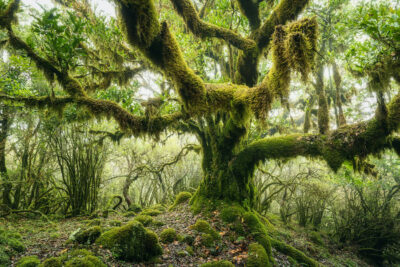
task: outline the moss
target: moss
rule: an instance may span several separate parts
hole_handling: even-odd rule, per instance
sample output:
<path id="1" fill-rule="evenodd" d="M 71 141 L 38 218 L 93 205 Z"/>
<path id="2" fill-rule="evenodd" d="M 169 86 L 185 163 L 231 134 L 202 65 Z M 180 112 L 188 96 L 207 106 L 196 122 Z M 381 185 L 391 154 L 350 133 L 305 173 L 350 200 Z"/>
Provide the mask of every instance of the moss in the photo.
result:
<path id="1" fill-rule="evenodd" d="M 118 220 L 111 220 L 107 223 L 111 226 L 121 226 L 122 224 L 122 222 Z"/>
<path id="2" fill-rule="evenodd" d="M 7 240 L 7 242 L 8 246 L 9 246 L 15 251 L 19 253 L 25 251 L 25 247 L 22 242 L 14 238 L 11 238 Z"/>
<path id="3" fill-rule="evenodd" d="M 270 261 L 269 263 L 269 258 L 263 246 L 259 244 L 255 243 L 253 243 L 249 245 L 248 257 L 247 259 L 246 266 L 251 267 L 266 267 L 271 266 Z"/>
<path id="4" fill-rule="evenodd" d="M 100 219 L 95 219 L 88 221 L 89 222 L 85 225 L 89 227 L 94 226 L 100 226 L 102 222 Z"/>
<path id="5" fill-rule="evenodd" d="M 180 257 L 185 257 L 189 255 L 189 253 L 184 250 L 180 250 L 179 252 L 178 250 L 177 256 Z"/>
<path id="6" fill-rule="evenodd" d="M 236 266 L 231 263 L 231 262 L 224 260 L 219 260 L 221 261 L 216 261 L 210 262 L 200 265 L 200 267 L 233 267 Z"/>
<path id="7" fill-rule="evenodd" d="M 41 267 L 62 267 L 63 265 L 62 261 L 60 257 L 53 257 L 46 259 L 41 265 Z"/>
<path id="8" fill-rule="evenodd" d="M 208 247 L 212 247 L 214 244 L 215 239 L 214 238 L 211 234 L 204 233 L 201 235 L 201 239 L 200 241 L 203 246 Z"/>
<path id="9" fill-rule="evenodd" d="M 320 245 L 324 245 L 324 242 L 320 234 L 321 233 L 319 233 L 315 231 L 311 231 L 309 234 L 309 236 L 310 240 L 314 242 L 316 244 Z"/>
<path id="10" fill-rule="evenodd" d="M 0 246 L 0 266 L 10 266 L 11 264 L 10 258 L 8 254 L 5 252 L 4 248 Z"/>
<path id="11" fill-rule="evenodd" d="M 165 212 L 167 210 L 165 206 L 161 204 L 157 204 L 153 206 L 152 205 L 151 209 L 160 211 L 161 212 Z"/>
<path id="12" fill-rule="evenodd" d="M 144 210 L 140 213 L 141 215 L 156 216 L 160 215 L 162 212 L 160 210 L 154 209 L 146 209 Z"/>
<path id="13" fill-rule="evenodd" d="M 158 241 L 157 235 L 153 232 L 143 227 L 143 225 L 137 221 L 133 221 L 124 226 L 112 229 L 102 234 L 99 239 L 97 239 L 96 243 L 111 250 L 112 252 L 118 259 L 135 261 L 137 262 L 150 260 L 162 254 L 162 249 Z"/>
<path id="14" fill-rule="evenodd" d="M 17 262 L 16 267 L 34 267 L 39 266 L 40 262 L 40 261 L 36 255 L 34 256 L 29 256 L 23 257 Z"/>
<path id="15" fill-rule="evenodd" d="M 209 234 L 214 238 L 212 239 L 219 239 L 220 237 L 218 233 L 213 229 L 207 221 L 200 219 L 196 221 L 196 222 L 194 225 L 190 226 L 190 229 L 196 230 L 196 231 L 204 233 Z"/>
<path id="16" fill-rule="evenodd" d="M 182 241 L 183 242 L 189 245 L 192 245 L 194 242 L 194 237 L 190 235 L 188 235 L 187 234 L 183 236 Z"/>
<path id="17" fill-rule="evenodd" d="M 123 216 L 127 218 L 136 216 L 136 213 L 132 211 L 128 211 L 128 212 L 123 213 Z"/>
<path id="18" fill-rule="evenodd" d="M 297 261 L 299 263 L 306 264 L 309 266 L 319 266 L 318 262 L 309 257 L 308 257 L 302 252 L 293 247 L 282 242 L 274 239 L 271 239 L 271 244 L 275 249 L 284 254 L 291 257 Z"/>
<path id="19" fill-rule="evenodd" d="M 75 241 L 81 244 L 90 244 L 94 243 L 96 239 L 100 236 L 102 231 L 101 230 L 100 226 L 95 226 L 85 230 L 79 231 L 79 232 L 75 234 Z"/>
<path id="20" fill-rule="evenodd" d="M 85 249 L 75 249 L 70 252 L 70 256 L 73 257 L 79 257 L 92 256 L 93 254 L 92 252 Z"/>
<path id="21" fill-rule="evenodd" d="M 174 202 L 172 206 L 168 209 L 171 210 L 173 210 L 176 206 L 185 202 L 189 200 L 192 196 L 193 195 L 189 192 L 180 192 L 176 197 Z"/>
<path id="22" fill-rule="evenodd" d="M 164 229 L 160 234 L 160 241 L 163 243 L 170 243 L 177 239 L 177 234 L 175 229 L 171 228 L 166 228 L 168 229 Z"/>
<path id="23" fill-rule="evenodd" d="M 185 250 L 191 255 L 194 255 L 194 251 L 192 247 L 190 246 L 186 246 Z"/>
<path id="24" fill-rule="evenodd" d="M 223 221 L 228 223 L 232 223 L 241 218 L 244 212 L 244 209 L 241 207 L 237 205 L 228 205 L 221 210 L 220 216 Z"/>
<path id="25" fill-rule="evenodd" d="M 147 215 L 142 215 L 142 214 L 137 216 L 133 219 L 141 223 L 145 226 L 146 226 L 150 225 L 153 221 L 154 220 L 151 216 Z"/>
<path id="26" fill-rule="evenodd" d="M 65 266 L 68 267 L 106 267 L 107 265 L 102 262 L 99 258 L 92 255 L 86 255 L 88 256 L 81 257 L 77 257 L 73 258 L 65 263 Z"/>
<path id="27" fill-rule="evenodd" d="M 165 223 L 161 221 L 159 221 L 153 220 L 151 224 L 151 225 L 156 227 L 160 227 L 164 225 L 165 225 Z"/>
<path id="28" fill-rule="evenodd" d="M 142 211 L 142 207 L 139 205 L 135 203 L 134 203 L 129 206 L 128 211 L 136 212 L 140 212 Z"/>

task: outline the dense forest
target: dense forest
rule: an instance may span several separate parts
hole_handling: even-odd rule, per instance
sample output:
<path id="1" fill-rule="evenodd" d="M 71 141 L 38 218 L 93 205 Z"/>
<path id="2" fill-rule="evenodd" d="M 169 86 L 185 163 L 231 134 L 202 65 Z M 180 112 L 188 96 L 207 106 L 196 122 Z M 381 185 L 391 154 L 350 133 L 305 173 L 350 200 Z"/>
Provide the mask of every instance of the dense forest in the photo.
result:
<path id="1" fill-rule="evenodd" d="M 400 0 L 45 0 L 0 0 L 0 266 L 36 267 L 175 266 L 227 267 L 232 266 L 264 267 L 275 266 L 400 266 L 400 35 Z"/>

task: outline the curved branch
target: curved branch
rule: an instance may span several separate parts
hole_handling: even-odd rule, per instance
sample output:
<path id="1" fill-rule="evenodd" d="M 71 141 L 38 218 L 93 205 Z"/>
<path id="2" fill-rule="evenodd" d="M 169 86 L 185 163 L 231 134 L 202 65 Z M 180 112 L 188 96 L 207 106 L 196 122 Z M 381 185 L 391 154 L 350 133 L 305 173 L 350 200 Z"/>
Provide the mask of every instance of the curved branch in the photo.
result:
<path id="1" fill-rule="evenodd" d="M 5 95 L 0 95 L 0 100 L 5 100 L 17 103 L 22 103 L 30 107 L 44 108 L 46 107 L 58 110 L 63 109 L 68 104 L 77 104 L 78 106 L 87 108 L 92 114 L 99 117 L 114 118 L 121 128 L 121 129 L 134 135 L 147 134 L 145 133 L 157 135 L 165 129 L 171 126 L 178 121 L 186 117 L 180 112 L 154 117 L 138 116 L 132 114 L 114 102 L 106 100 L 100 100 L 87 97 L 65 97 L 61 98 L 45 97 L 13 97 Z"/>
<path id="2" fill-rule="evenodd" d="M 255 30 L 259 28 L 261 23 L 259 11 L 259 2 L 261 1 L 238 0 L 239 7 L 242 14 L 248 19 L 250 26 L 251 30 Z"/>
<path id="3" fill-rule="evenodd" d="M 388 107 L 388 116 L 382 120 L 373 119 L 369 121 L 351 125 L 345 126 L 334 131 L 328 135 L 302 135 L 300 134 L 276 137 L 265 138 L 254 142 L 249 145 L 240 152 L 231 164 L 233 171 L 244 177 L 253 172 L 258 162 L 270 159 L 287 159 L 294 158 L 298 156 L 314 157 L 324 159 L 333 170 L 337 171 L 345 161 L 353 161 L 355 158 L 364 159 L 371 154 L 375 155 L 381 153 L 386 149 L 393 149 L 399 154 L 399 138 L 390 136 L 400 127 L 400 95 L 397 95 L 391 102 Z"/>
<path id="4" fill-rule="evenodd" d="M 251 49 L 255 46 L 255 42 L 253 40 L 244 38 L 239 35 L 231 30 L 208 23 L 201 20 L 195 8 L 190 0 L 171 0 L 175 8 L 178 13 L 184 20 L 189 29 L 193 32 L 194 35 L 204 38 L 205 37 L 214 37 L 225 40 L 231 44 L 239 49 L 243 50 L 247 50 Z"/>

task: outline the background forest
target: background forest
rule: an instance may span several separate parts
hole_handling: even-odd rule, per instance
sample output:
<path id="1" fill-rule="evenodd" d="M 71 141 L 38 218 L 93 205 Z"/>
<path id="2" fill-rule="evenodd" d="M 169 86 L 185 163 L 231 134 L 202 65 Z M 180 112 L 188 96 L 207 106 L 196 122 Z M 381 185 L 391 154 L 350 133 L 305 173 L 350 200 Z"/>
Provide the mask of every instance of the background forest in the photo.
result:
<path id="1" fill-rule="evenodd" d="M 269 266 L 399 266 L 400 259 L 400 140 L 397 133 L 400 115 L 397 96 L 400 82 L 400 2 L 396 0 L 367 1 L 331 0 L 315 1 L 261 0 L 256 3 L 243 0 L 142 0 L 122 1 L 56 0 L 49 4 L 0 0 L 0 174 L 0 266 L 129 266 L 143 262 L 147 266 Z M 105 238 L 121 228 L 136 235 L 150 235 L 143 226 L 155 231 L 157 247 L 139 248 L 124 241 L 116 241 L 118 249 Z M 294 15 L 272 29 L 268 42 L 255 36 L 278 11 Z M 198 80 L 205 84 L 209 104 L 204 105 L 197 91 Z M 159 25 L 163 44 L 148 45 L 149 39 Z M 265 44 L 263 48 L 250 50 L 251 38 Z M 153 49 L 165 49 L 169 58 L 160 59 Z M 302 5 L 296 10 L 281 10 L 286 1 L 291 6 Z M 263 91 L 261 95 L 246 97 L 253 88 Z M 157 16 L 157 27 L 148 17 Z M 124 248 L 132 246 L 136 252 L 126 252 Z M 128 25 L 137 21 L 136 32 Z M 126 14 L 128 7 L 133 10 L 130 16 Z"/>

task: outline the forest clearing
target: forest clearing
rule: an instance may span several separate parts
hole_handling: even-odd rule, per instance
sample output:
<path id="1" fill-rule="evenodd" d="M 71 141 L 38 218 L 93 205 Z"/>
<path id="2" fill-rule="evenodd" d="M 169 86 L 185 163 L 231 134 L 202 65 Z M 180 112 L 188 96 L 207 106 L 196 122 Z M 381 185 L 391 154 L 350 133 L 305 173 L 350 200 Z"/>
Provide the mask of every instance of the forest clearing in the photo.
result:
<path id="1" fill-rule="evenodd" d="M 0 0 L 0 266 L 32 267 L 177 266 L 219 267 L 320 266 L 400 266 L 400 135 L 400 4 L 398 0 L 113 0 Z"/>

